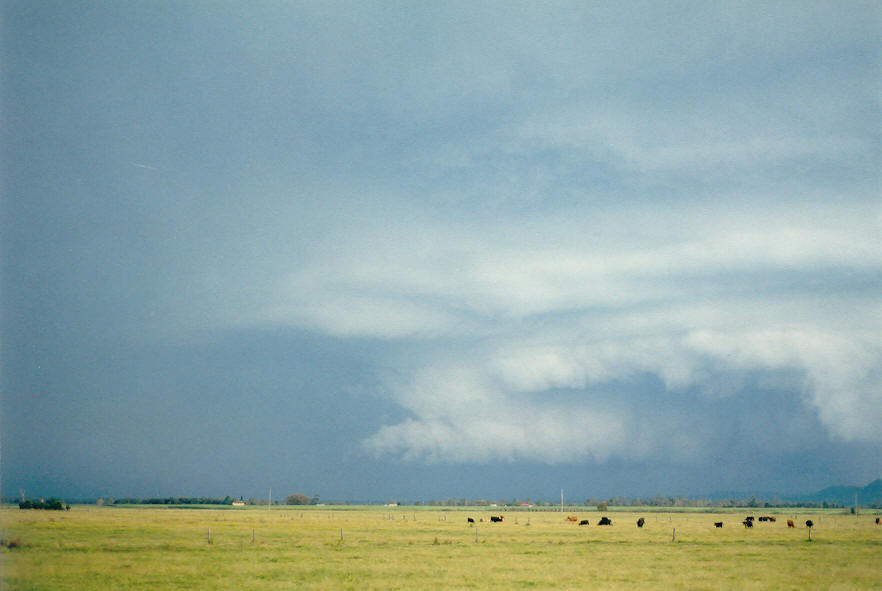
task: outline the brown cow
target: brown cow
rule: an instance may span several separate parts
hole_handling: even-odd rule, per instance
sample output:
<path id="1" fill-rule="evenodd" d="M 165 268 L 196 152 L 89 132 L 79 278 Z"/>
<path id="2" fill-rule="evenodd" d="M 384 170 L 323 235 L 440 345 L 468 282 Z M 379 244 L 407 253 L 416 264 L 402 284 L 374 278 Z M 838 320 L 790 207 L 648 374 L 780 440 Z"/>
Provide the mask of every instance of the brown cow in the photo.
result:
<path id="1" fill-rule="evenodd" d="M 788 519 L 787 522 L 787 527 L 790 528 L 795 528 L 795 524 L 793 520 L 792 519 Z"/>
<path id="2" fill-rule="evenodd" d="M 566 520 L 572 522 L 578 522 L 578 517 L 574 515 L 571 515 L 566 517 Z"/>

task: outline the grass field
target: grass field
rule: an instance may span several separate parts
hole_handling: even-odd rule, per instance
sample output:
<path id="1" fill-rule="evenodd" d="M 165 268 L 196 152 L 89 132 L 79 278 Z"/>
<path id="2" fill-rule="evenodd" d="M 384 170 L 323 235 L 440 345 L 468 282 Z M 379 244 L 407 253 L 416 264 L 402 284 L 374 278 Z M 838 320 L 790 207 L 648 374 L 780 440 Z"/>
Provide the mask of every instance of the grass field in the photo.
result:
<path id="1" fill-rule="evenodd" d="M 76 506 L 70 511 L 27 511 L 10 508 L 0 510 L 4 541 L 0 562 L 4 590 L 215 589 L 219 590 L 332 589 L 781 589 L 882 589 L 882 529 L 869 514 L 854 516 L 834 512 L 799 511 L 797 530 L 785 527 L 793 511 L 758 510 L 733 513 L 607 512 L 614 526 L 598 528 L 599 512 L 519 512 L 485 509 L 446 511 L 400 507 L 333 510 L 329 507 L 218 509 L 136 508 Z M 776 514 L 778 521 L 745 529 L 739 522 L 746 515 Z M 490 514 L 505 514 L 505 522 L 468 524 L 466 517 L 489 520 Z M 587 527 L 565 522 L 567 513 L 591 520 Z M 815 521 L 809 542 L 805 518 Z M 640 515 L 647 519 L 641 530 L 634 523 Z M 722 529 L 713 528 L 713 521 L 725 521 Z"/>

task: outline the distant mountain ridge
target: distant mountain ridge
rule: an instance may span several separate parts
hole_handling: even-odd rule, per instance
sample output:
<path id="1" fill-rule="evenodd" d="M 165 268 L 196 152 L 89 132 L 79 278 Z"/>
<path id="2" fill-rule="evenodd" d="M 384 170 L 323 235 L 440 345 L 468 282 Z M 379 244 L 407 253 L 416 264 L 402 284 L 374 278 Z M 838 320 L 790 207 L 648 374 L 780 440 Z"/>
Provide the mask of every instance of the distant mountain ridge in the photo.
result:
<path id="1" fill-rule="evenodd" d="M 776 500 L 782 502 L 811 503 L 834 503 L 847 506 L 855 504 L 855 495 L 857 495 L 857 505 L 882 504 L 882 479 L 877 479 L 862 487 L 858 486 L 847 486 L 841 485 L 831 486 L 812 493 L 794 494 L 783 494 L 767 491 L 721 491 L 712 493 L 709 498 L 713 500 L 724 500 L 731 499 L 748 500 L 751 496 L 758 500 L 767 501 Z"/>
<path id="2" fill-rule="evenodd" d="M 855 497 L 858 505 L 875 504 L 882 503 L 882 479 L 877 479 L 863 487 L 853 486 L 832 486 L 813 493 L 795 496 L 792 500 L 800 502 L 821 502 L 836 503 L 844 505 L 851 505 L 855 503 Z"/>

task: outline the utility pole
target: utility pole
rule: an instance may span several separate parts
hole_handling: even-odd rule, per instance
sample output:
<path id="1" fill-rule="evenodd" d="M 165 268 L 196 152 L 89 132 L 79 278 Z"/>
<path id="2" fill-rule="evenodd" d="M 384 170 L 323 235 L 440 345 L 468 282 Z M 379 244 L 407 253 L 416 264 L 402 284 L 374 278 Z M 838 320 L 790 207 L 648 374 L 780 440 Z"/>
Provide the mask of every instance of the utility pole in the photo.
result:
<path id="1" fill-rule="evenodd" d="M 271 491 L 272 491 L 271 487 L 269 487 L 268 500 L 268 511 L 270 510 L 272 502 Z"/>
<path id="2" fill-rule="evenodd" d="M 562 488 L 561 491 L 561 497 L 560 512 L 563 512 L 564 510 L 564 492 Z"/>

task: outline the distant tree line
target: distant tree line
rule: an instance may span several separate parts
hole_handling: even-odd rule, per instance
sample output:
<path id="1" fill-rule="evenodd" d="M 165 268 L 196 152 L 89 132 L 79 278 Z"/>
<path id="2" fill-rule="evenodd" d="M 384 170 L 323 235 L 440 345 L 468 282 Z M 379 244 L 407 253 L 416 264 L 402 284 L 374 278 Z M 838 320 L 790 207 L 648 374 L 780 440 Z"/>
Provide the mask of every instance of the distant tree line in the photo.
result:
<path id="1" fill-rule="evenodd" d="M 34 509 L 57 510 L 70 510 L 70 505 L 65 505 L 61 500 L 54 498 L 50 498 L 46 500 L 34 501 L 27 500 L 19 502 L 19 509 Z"/>
<path id="2" fill-rule="evenodd" d="M 129 497 L 113 500 L 112 504 L 118 505 L 125 504 L 143 504 L 166 505 L 232 505 L 232 499 L 229 495 L 222 499 L 217 498 L 199 497 L 175 497 L 153 498 L 143 498 L 141 499 Z"/>
<path id="3" fill-rule="evenodd" d="M 704 508 L 708 509 L 723 508 L 811 508 L 848 509 L 853 507 L 850 503 L 781 500 L 773 498 L 769 500 L 759 499 L 755 497 L 722 499 L 696 498 L 657 495 L 651 498 L 627 498 L 619 496 L 603 499 L 591 498 L 566 502 L 564 506 L 570 508 L 595 507 L 599 510 L 606 510 L 610 507 L 639 507 Z M 364 505 L 393 504 L 436 507 L 501 507 L 539 510 L 560 507 L 560 502 L 555 500 L 504 498 L 495 500 L 480 498 L 475 499 L 455 498 L 410 501 L 393 499 L 384 502 L 365 500 L 356 501 L 334 500 L 320 502 L 318 495 L 309 496 L 300 493 L 290 495 L 281 500 L 272 500 L 272 505 Z M 222 499 L 206 497 L 103 498 L 93 502 L 97 504 L 188 505 L 232 505 L 233 500 L 229 495 Z M 46 501 L 24 501 L 18 504 L 22 508 L 66 509 L 59 499 L 51 498 Z M 239 498 L 244 504 L 266 506 L 269 499 Z M 882 503 L 876 502 L 865 503 L 861 507 L 871 509 L 882 509 Z"/>
<path id="4" fill-rule="evenodd" d="M 222 499 L 205 497 L 171 497 L 137 498 L 128 497 L 117 499 L 99 499 L 99 504 L 112 504 L 116 505 L 129 504 L 162 505 L 232 505 L 233 500 L 229 495 Z M 319 498 L 317 494 L 312 497 L 302 494 L 294 494 L 285 498 L 284 503 L 288 505 L 314 505 L 319 504 Z M 265 506 L 269 504 L 268 499 L 260 499 L 250 498 L 246 499 L 240 498 L 245 504 L 252 505 Z M 272 505 L 280 505 L 281 501 L 273 500 Z"/>
<path id="5" fill-rule="evenodd" d="M 638 498 L 626 499 L 622 497 L 613 497 L 600 501 L 592 498 L 585 501 L 586 506 L 640 506 L 663 507 L 710 508 L 838 508 L 847 508 L 849 505 L 833 502 L 784 501 L 776 499 L 767 500 L 759 499 L 753 496 L 747 499 L 741 499 L 737 498 L 712 500 L 707 498 L 692 498 L 668 496 L 664 497 L 660 495 L 652 498 Z M 862 505 L 869 508 L 878 508 L 880 504 L 871 503 Z"/>
<path id="6" fill-rule="evenodd" d="M 564 507 L 595 507 L 599 510 L 606 510 L 610 507 L 639 507 L 706 508 L 850 508 L 848 504 L 832 502 L 784 501 L 776 499 L 766 500 L 751 497 L 747 499 L 732 498 L 728 499 L 691 498 L 679 496 L 657 496 L 650 498 L 626 498 L 618 496 L 605 499 L 589 498 L 583 501 L 565 502 Z M 411 504 L 418 506 L 456 507 L 492 506 L 514 508 L 519 506 L 539 509 L 561 507 L 559 502 L 543 500 L 500 499 L 496 500 L 484 499 L 449 498 L 444 500 L 432 499 L 428 501 L 400 502 L 404 505 Z M 865 503 L 860 506 L 872 509 L 882 508 L 881 503 Z M 386 504 L 395 504 L 399 501 L 391 500 Z"/>

